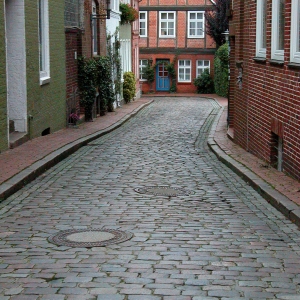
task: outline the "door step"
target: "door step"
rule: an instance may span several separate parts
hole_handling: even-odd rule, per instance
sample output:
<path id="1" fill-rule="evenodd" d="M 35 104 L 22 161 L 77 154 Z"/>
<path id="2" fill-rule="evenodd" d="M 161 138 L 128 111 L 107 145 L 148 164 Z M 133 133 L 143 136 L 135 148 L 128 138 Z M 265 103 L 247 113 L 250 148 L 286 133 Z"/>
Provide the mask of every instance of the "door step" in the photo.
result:
<path id="1" fill-rule="evenodd" d="M 9 134 L 10 148 L 11 149 L 15 148 L 28 141 L 29 139 L 27 133 L 23 132 L 18 132 L 14 131 Z"/>

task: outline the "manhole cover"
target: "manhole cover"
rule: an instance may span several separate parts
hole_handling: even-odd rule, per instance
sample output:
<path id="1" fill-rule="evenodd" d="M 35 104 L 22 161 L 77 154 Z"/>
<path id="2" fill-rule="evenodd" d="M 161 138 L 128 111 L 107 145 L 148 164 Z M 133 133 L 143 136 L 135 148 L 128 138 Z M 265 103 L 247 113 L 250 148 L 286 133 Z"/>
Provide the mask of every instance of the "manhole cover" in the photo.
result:
<path id="1" fill-rule="evenodd" d="M 169 196 L 167 197 L 175 196 L 179 196 L 183 195 L 187 196 L 194 193 L 191 191 L 185 190 L 180 188 L 163 186 L 149 186 L 151 187 L 136 188 L 135 191 L 142 194 L 149 194 L 161 196 Z"/>
<path id="2" fill-rule="evenodd" d="M 130 239 L 133 235 L 131 233 L 117 230 L 107 229 L 89 229 L 91 230 L 86 229 L 78 230 L 75 229 L 71 230 L 66 230 L 59 233 L 48 238 L 49 242 L 53 243 L 60 246 L 79 247 L 84 247 L 88 248 L 93 247 L 100 247 L 123 242 Z"/>

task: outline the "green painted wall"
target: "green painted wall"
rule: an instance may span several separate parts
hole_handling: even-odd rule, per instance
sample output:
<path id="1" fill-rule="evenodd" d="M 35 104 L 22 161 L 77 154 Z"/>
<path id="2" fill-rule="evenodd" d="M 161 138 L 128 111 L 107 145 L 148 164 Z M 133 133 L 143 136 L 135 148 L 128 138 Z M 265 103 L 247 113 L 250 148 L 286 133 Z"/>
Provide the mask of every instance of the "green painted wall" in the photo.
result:
<path id="1" fill-rule="evenodd" d="M 3 0 L 0 0 L 0 152 L 7 149 L 8 145 L 8 132 L 7 109 L 6 88 L 6 65 L 5 42 L 5 28 L 4 9 L 4 5 Z"/>
<path id="2" fill-rule="evenodd" d="M 66 127 L 66 92 L 65 47 L 64 18 L 64 1 L 58 0 L 49 0 L 49 28 L 50 50 L 50 75 L 51 79 L 50 83 L 45 84 L 41 86 L 39 82 L 39 50 L 38 27 L 38 0 L 25 0 L 25 27 L 26 37 L 27 91 L 28 115 L 32 116 L 29 120 L 28 131 L 30 138 L 40 136 L 45 129 L 50 128 L 50 133 Z"/>

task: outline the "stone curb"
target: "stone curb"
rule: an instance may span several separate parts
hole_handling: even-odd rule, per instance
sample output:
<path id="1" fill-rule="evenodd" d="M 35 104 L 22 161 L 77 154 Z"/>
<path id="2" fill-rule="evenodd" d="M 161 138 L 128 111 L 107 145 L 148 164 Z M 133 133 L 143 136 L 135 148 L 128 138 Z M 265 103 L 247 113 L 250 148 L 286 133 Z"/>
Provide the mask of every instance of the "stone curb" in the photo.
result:
<path id="1" fill-rule="evenodd" d="M 90 142 L 104 135 L 109 133 L 118 128 L 134 116 L 140 111 L 147 106 L 151 104 L 155 100 L 151 99 L 148 103 L 143 104 L 135 109 L 130 113 L 112 125 L 104 129 L 76 140 L 52 152 L 43 158 L 37 161 L 30 166 L 26 168 L 9 179 L 0 185 L 0 202 L 6 199 L 10 196 L 35 179 L 44 172 L 61 161 L 62 160 L 72 154 L 80 148 L 86 145 Z"/>
<path id="2" fill-rule="evenodd" d="M 219 112 L 214 121 L 208 138 L 207 143 L 209 147 L 219 160 L 232 170 L 259 193 L 263 198 L 290 220 L 298 226 L 300 226 L 300 210 L 299 206 L 276 190 L 269 184 L 241 163 L 235 160 L 225 153 L 214 139 L 214 135 L 220 118 L 224 110 L 224 106 Z"/>

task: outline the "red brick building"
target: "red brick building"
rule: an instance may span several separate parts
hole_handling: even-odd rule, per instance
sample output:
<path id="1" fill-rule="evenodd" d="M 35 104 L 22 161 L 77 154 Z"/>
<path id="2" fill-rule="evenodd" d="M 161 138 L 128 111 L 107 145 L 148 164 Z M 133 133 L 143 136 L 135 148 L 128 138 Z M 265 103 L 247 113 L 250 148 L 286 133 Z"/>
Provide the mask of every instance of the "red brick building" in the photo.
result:
<path id="1" fill-rule="evenodd" d="M 174 62 L 175 57 L 176 85 L 176 90 L 181 93 L 188 92 L 196 92 L 196 88 L 193 84 L 193 80 L 206 68 L 210 68 L 213 74 L 212 68 L 215 50 L 215 43 L 209 36 L 205 34 L 205 21 L 204 12 L 212 8 L 212 1 L 208 0 L 142 0 L 139 5 L 140 27 L 140 81 L 143 93 L 149 92 L 150 86 L 145 78 L 144 71 L 148 64 L 155 66 L 155 80 L 152 86 L 153 90 L 157 92 L 164 91 L 169 91 L 171 86 L 170 77 L 165 64 Z"/>
<path id="2" fill-rule="evenodd" d="M 234 129 L 234 141 L 250 152 L 261 158 L 278 169 L 300 180 L 300 58 L 300 43 L 299 38 L 300 4 L 299 0 L 232 0 L 230 24 L 230 58 L 231 75 L 229 101 L 229 126 Z"/>
<path id="3" fill-rule="evenodd" d="M 106 20 L 101 15 L 101 19 L 91 19 L 91 15 L 97 15 L 107 13 L 103 9 L 106 5 L 106 0 L 85 0 L 79 1 L 65 0 L 65 25 L 66 47 L 66 66 L 67 108 L 67 122 L 68 120 L 68 116 L 73 112 L 79 114 L 80 110 L 78 84 L 78 63 L 77 58 L 83 56 L 89 58 L 101 55 L 106 55 Z M 99 113 L 98 105 L 96 105 L 94 114 Z"/>

